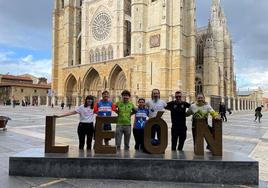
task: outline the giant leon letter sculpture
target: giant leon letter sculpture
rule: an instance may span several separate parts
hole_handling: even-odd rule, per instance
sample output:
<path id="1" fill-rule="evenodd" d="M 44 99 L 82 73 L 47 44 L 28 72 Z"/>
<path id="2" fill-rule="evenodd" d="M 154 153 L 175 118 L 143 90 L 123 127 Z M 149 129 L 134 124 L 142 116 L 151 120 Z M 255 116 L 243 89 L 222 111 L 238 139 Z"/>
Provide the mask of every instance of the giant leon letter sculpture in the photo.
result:
<path id="1" fill-rule="evenodd" d="M 96 125 L 95 130 L 96 128 L 95 135 L 95 144 L 94 149 L 96 154 L 115 154 L 116 152 L 116 147 L 112 146 L 107 146 L 103 145 L 103 141 L 104 139 L 108 139 L 115 138 L 115 132 L 113 131 L 103 131 L 102 126 L 103 128 L 103 124 L 116 123 L 117 123 L 117 117 L 96 117 Z"/>
<path id="2" fill-rule="evenodd" d="M 144 129 L 144 146 L 147 152 L 148 152 L 151 154 L 163 154 L 165 151 L 167 147 L 168 143 L 168 127 L 166 122 L 161 118 L 164 112 L 160 111 L 162 112 L 158 112 L 156 117 L 154 118 L 150 118 L 146 123 Z M 151 144 L 151 130 L 153 125 L 159 125 L 160 127 L 161 134 L 160 143 L 159 145 L 155 146 Z"/>
<path id="3" fill-rule="evenodd" d="M 197 120 L 196 121 L 196 130 L 194 134 L 196 135 L 196 139 L 194 147 L 194 153 L 197 155 L 204 155 L 204 139 L 205 139 L 210 147 L 210 149 L 213 155 L 220 156 L 222 156 L 222 122 L 221 120 L 213 119 L 212 123 L 212 127 L 211 131 L 207 125 L 206 120 L 199 119 Z"/>
<path id="4" fill-rule="evenodd" d="M 207 141 L 210 147 L 212 154 L 218 156 L 222 156 L 222 121 L 214 119 L 212 122 L 212 129 L 208 128 L 206 120 L 198 119 L 200 120 L 196 120 L 195 130 L 193 134 L 195 135 L 194 153 L 197 155 L 204 155 L 204 139 Z M 158 112 L 156 117 L 148 120 L 145 125 L 144 132 L 144 146 L 148 153 L 153 154 L 163 154 L 167 148 L 168 142 L 168 127 L 165 121 L 161 118 L 164 112 Z M 115 131 L 102 131 L 103 124 L 108 123 L 117 123 L 117 117 L 97 117 L 96 120 L 95 144 L 94 149 L 97 154 L 116 154 L 116 147 L 112 146 L 107 146 L 103 145 L 103 139 L 108 138 L 115 138 Z M 55 146 L 55 129 L 56 117 L 52 116 L 47 116 L 46 119 L 45 142 L 45 153 L 67 153 L 69 149 L 69 146 Z M 153 125 L 159 125 L 161 133 L 160 144 L 156 146 L 152 145 L 151 140 L 151 130 Z"/>
<path id="5" fill-rule="evenodd" d="M 47 116 L 46 119 L 45 137 L 45 153 L 67 153 L 69 149 L 69 146 L 55 146 L 55 129 L 56 117 L 52 116 Z"/>

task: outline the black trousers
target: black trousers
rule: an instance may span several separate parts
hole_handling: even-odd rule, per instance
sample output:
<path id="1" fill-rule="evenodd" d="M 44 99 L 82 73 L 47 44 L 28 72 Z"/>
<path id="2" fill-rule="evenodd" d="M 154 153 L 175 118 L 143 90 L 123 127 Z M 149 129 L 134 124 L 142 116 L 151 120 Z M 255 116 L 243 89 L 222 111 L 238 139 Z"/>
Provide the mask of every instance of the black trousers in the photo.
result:
<path id="1" fill-rule="evenodd" d="M 84 149 L 85 141 L 86 136 L 87 138 L 87 149 L 91 149 L 93 135 L 94 133 L 94 128 L 93 123 L 84 123 L 80 122 L 78 126 L 77 133 L 78 131 L 79 143 L 79 149 Z"/>
<path id="2" fill-rule="evenodd" d="M 221 119 L 224 121 L 227 121 L 226 113 L 222 112 L 219 114 L 221 115 Z"/>
<path id="3" fill-rule="evenodd" d="M 135 140 L 135 150 L 139 150 L 139 149 L 143 150 L 144 148 L 144 129 L 135 129 L 134 127 L 133 132 L 133 133 Z"/>
<path id="4" fill-rule="evenodd" d="M 159 125 L 153 125 L 152 127 L 151 134 L 151 138 L 154 139 L 155 139 L 155 134 L 157 134 L 157 138 L 160 142 L 161 134 L 161 130 L 160 132 L 161 129 Z"/>
<path id="5" fill-rule="evenodd" d="M 178 147 L 177 149 L 181 151 L 183 148 L 187 135 L 187 129 L 181 129 L 175 128 L 171 128 L 171 144 L 172 142 L 171 148 L 174 152 L 175 151 L 177 146 L 178 140 L 179 137 L 179 142 Z"/>

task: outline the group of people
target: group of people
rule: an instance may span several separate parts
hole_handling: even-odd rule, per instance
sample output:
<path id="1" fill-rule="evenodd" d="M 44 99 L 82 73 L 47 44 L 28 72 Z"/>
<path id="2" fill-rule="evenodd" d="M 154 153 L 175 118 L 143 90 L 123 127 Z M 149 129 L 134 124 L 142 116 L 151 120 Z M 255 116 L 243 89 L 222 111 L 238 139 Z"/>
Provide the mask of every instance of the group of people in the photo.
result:
<path id="1" fill-rule="evenodd" d="M 87 137 L 86 147 L 89 151 L 92 147 L 92 142 L 94 135 L 94 114 L 101 117 L 112 116 L 112 112 L 116 113 L 118 117 L 118 121 L 116 125 L 116 135 L 115 137 L 117 150 L 120 150 L 122 137 L 124 136 L 124 149 L 129 151 L 129 144 L 132 130 L 135 140 L 135 150 L 141 150 L 145 151 L 144 144 L 144 127 L 148 118 L 156 117 L 157 112 L 167 110 L 171 111 L 171 120 L 172 124 L 171 133 L 171 147 L 172 151 L 178 150 L 182 152 L 187 135 L 186 117 L 192 115 L 196 118 L 202 118 L 207 119 L 209 114 L 214 118 L 216 118 L 218 114 L 214 111 L 210 105 L 205 102 L 204 94 L 197 94 L 197 102 L 190 104 L 182 100 L 182 92 L 178 91 L 175 94 L 175 100 L 167 103 L 160 99 L 160 89 L 152 89 L 151 100 L 146 102 L 144 98 L 139 98 L 137 107 L 130 101 L 131 93 L 125 89 L 121 94 L 122 98 L 120 102 L 114 103 L 108 99 L 111 97 L 108 91 L 104 91 L 102 94 L 102 99 L 95 103 L 93 96 L 87 96 L 83 105 L 80 106 L 75 110 L 56 117 L 63 117 L 76 114 L 80 114 L 80 119 L 77 131 L 79 139 L 79 149 L 83 151 L 85 144 L 85 138 Z M 159 124 L 152 126 L 151 138 L 152 144 L 158 144 L 162 141 L 160 139 L 161 135 Z M 111 124 L 103 124 L 103 130 L 112 130 Z M 131 115 L 135 115 L 133 130 L 131 124 Z M 194 141 L 195 139 L 195 124 L 193 121 L 193 126 L 192 128 Z M 109 145 L 109 139 L 104 140 L 105 145 Z"/>
<path id="2" fill-rule="evenodd" d="M 228 111 L 230 116 L 231 112 L 232 113 L 230 109 L 226 109 L 226 108 L 225 104 L 221 102 L 219 106 L 219 112 L 222 120 L 226 122 L 227 122 L 226 111 Z M 265 106 L 262 105 L 260 106 L 258 106 L 255 110 L 255 120 L 253 121 L 257 122 L 257 119 L 260 124 L 261 120 L 262 116 L 263 116 L 261 112 L 263 107 Z"/>

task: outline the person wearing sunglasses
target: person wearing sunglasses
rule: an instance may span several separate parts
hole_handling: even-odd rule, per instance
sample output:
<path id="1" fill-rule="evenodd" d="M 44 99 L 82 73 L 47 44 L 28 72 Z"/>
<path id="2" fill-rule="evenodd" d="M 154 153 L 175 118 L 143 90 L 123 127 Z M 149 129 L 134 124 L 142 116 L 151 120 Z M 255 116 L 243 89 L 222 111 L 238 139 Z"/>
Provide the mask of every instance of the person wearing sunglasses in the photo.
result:
<path id="1" fill-rule="evenodd" d="M 190 104 L 182 100 L 182 93 L 181 91 L 177 91 L 176 93 L 175 91 L 175 100 L 167 103 L 167 107 L 166 105 L 165 109 L 171 111 L 171 120 L 172 124 L 171 133 L 171 147 L 172 151 L 176 151 L 176 149 L 177 147 L 177 150 L 182 151 L 183 149 L 184 143 L 186 139 L 187 135 L 186 116 L 186 109 L 190 107 Z M 178 140 L 179 138 L 179 142 L 178 147 L 177 146 Z"/>

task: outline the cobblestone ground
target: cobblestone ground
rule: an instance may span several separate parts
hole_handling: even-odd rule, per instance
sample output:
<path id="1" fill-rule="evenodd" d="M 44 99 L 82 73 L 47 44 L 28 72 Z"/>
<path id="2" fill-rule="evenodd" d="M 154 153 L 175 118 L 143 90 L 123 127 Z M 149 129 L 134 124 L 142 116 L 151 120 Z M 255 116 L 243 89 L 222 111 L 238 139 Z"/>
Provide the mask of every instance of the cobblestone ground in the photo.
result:
<path id="1" fill-rule="evenodd" d="M 43 178 L 15 177 L 8 176 L 8 162 L 9 156 L 21 151 L 31 148 L 39 148 L 44 146 L 44 139 L 45 115 L 61 114 L 70 110 L 66 109 L 62 110 L 57 107 L 53 108 L 47 107 L 19 107 L 13 108 L 9 106 L 0 106 L 0 115 L 9 116 L 12 120 L 8 122 L 7 131 L 0 130 L 0 176 L 1 188 L 10 187 L 83 187 L 95 187 L 99 188 L 112 187 L 126 187 L 130 188 L 135 187 L 160 187 L 162 188 L 177 187 L 241 187 L 239 186 L 186 184 L 167 182 L 154 182 L 132 181 L 110 180 L 90 180 Z M 223 131 L 223 142 L 224 151 L 237 152 L 241 153 L 259 161 L 260 167 L 260 183 L 259 187 L 267 187 L 268 177 L 268 112 L 264 112 L 262 122 L 258 123 L 254 122 L 254 112 L 250 111 L 246 112 L 238 112 L 228 116 L 228 122 L 224 122 Z M 56 143 L 67 144 L 73 149 L 77 149 L 78 141 L 76 132 L 78 120 L 78 115 L 74 116 L 58 119 L 57 124 L 57 134 Z M 184 150 L 189 151 L 193 150 L 192 136 L 190 131 L 188 131 L 187 139 L 185 145 Z M 170 120 L 169 113 L 165 112 L 164 117 L 170 127 Z M 188 130 L 190 130 L 191 124 L 190 117 L 187 121 Z M 130 148 L 134 148 L 134 139 L 132 136 Z M 170 139 L 168 148 L 170 150 Z"/>

